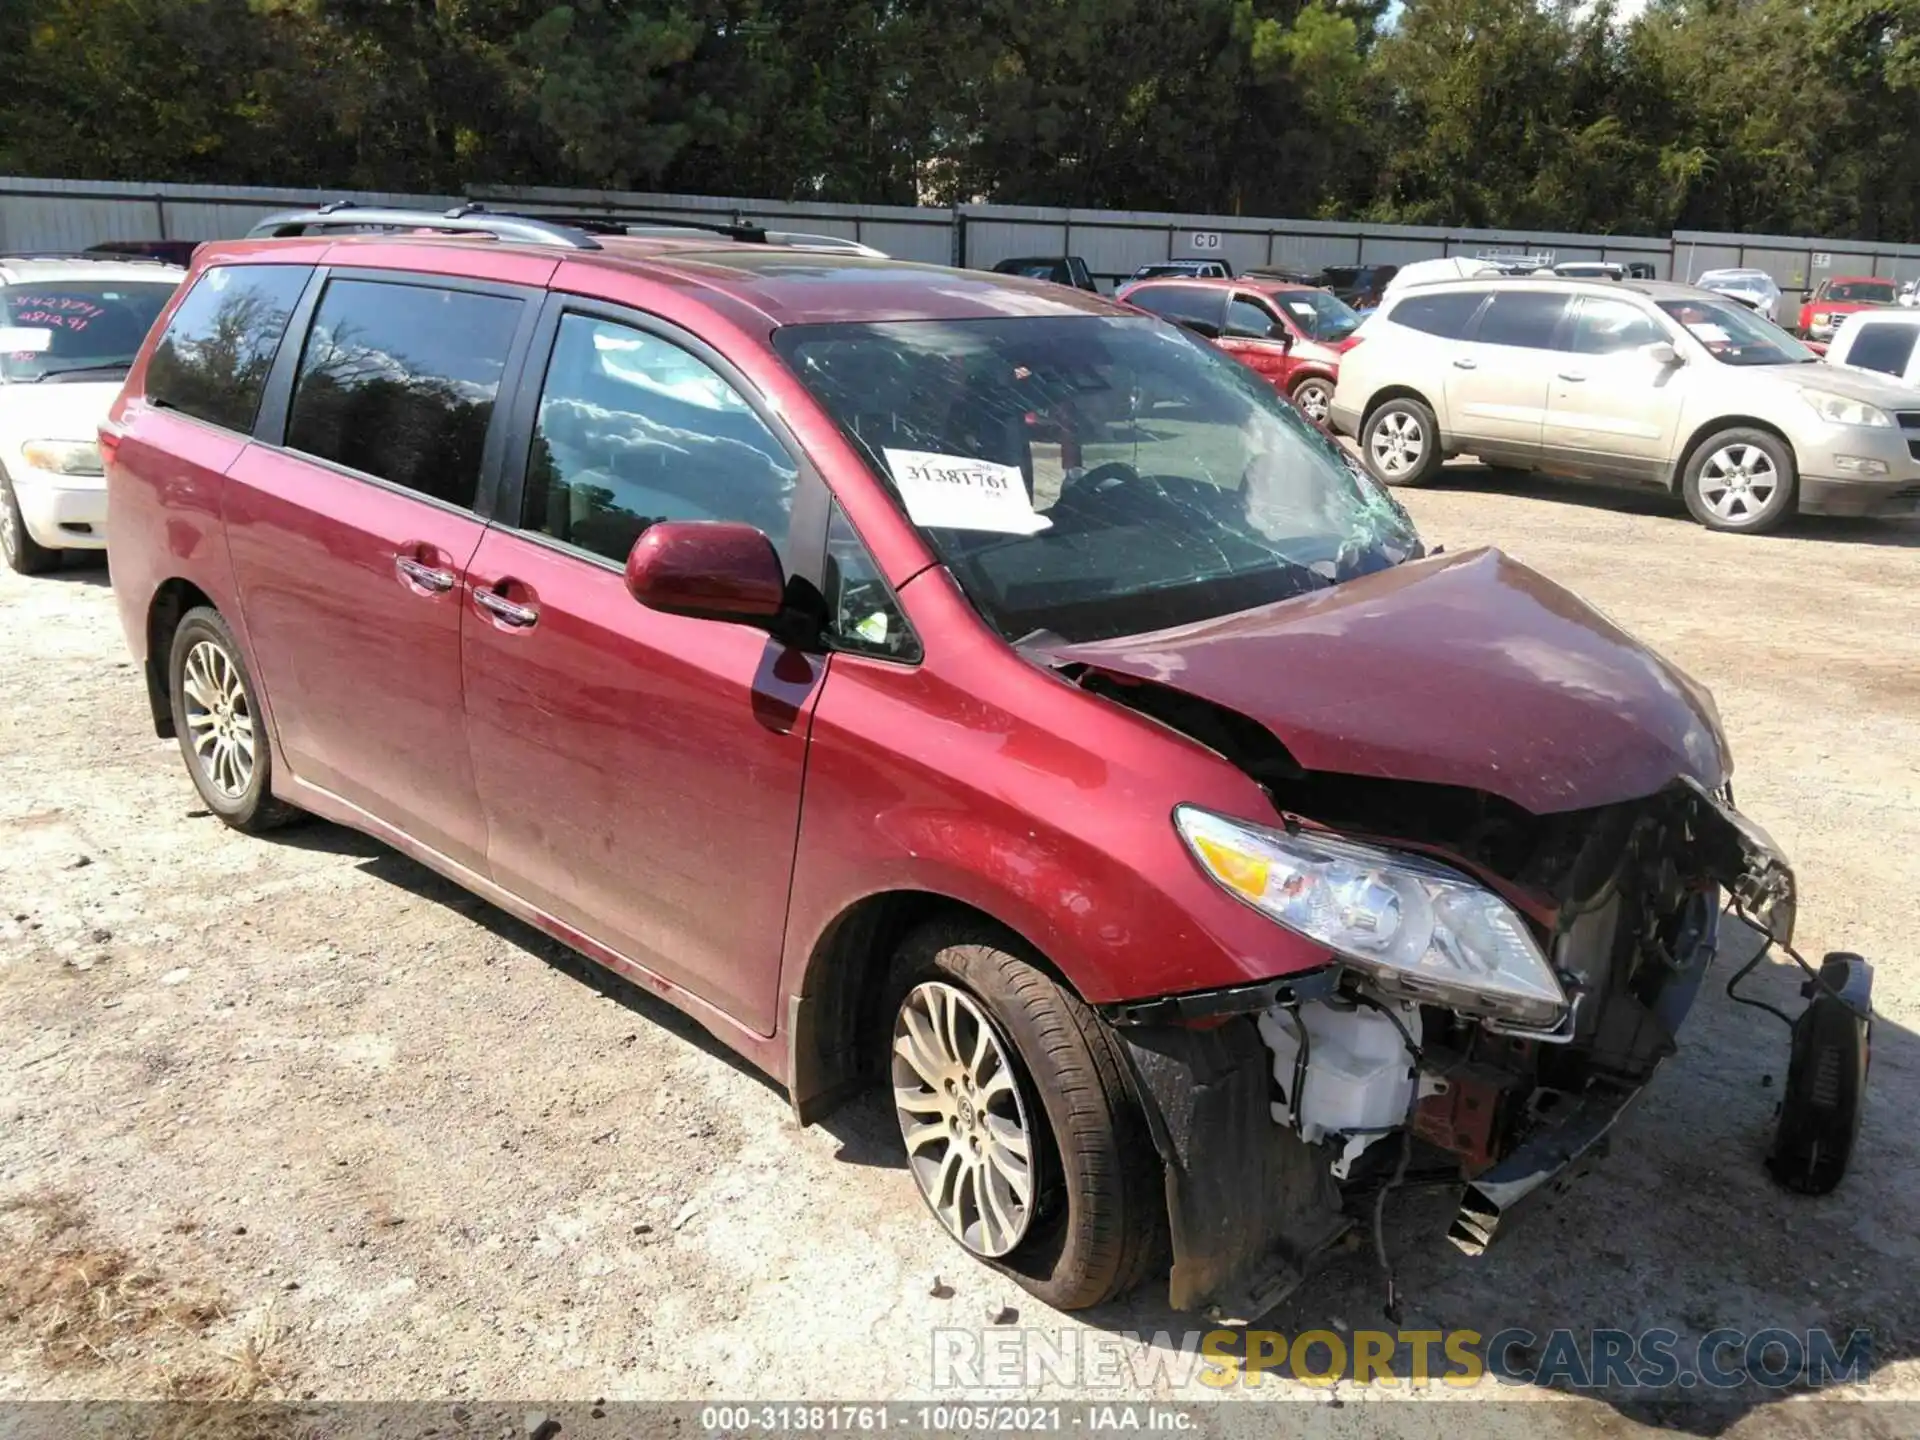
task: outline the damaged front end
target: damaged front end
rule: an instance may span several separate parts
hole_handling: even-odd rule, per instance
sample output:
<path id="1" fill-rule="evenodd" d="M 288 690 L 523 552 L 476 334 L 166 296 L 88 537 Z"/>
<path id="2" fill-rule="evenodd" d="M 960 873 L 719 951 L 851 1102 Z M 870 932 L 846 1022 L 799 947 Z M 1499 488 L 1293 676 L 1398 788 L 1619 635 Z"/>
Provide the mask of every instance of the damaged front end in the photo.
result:
<path id="1" fill-rule="evenodd" d="M 1172 1304 L 1245 1319 L 1271 1307 L 1375 1207 L 1381 1188 L 1408 1181 L 1464 1185 L 1449 1237 L 1471 1254 L 1483 1250 L 1527 1202 L 1565 1182 L 1604 1150 L 1609 1132 L 1668 1054 L 1714 955 L 1726 901 L 1784 945 L 1792 939 L 1793 874 L 1766 836 L 1732 810 L 1730 798 L 1684 779 L 1645 799 L 1539 818 L 1490 796 L 1384 781 L 1302 773 L 1269 785 L 1284 820 L 1271 829 L 1203 814 L 1175 817 L 1198 861 L 1231 894 L 1329 946 L 1327 966 L 1263 985 L 1108 1007 L 1107 1016 L 1130 1056 L 1164 1164 L 1173 1240 Z"/>

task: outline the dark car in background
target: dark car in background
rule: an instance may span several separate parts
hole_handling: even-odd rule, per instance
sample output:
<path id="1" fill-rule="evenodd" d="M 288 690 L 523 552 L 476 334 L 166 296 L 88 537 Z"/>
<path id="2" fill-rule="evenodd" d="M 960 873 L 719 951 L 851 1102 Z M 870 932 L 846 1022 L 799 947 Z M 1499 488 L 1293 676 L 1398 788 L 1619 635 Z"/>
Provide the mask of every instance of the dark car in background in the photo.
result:
<path id="1" fill-rule="evenodd" d="M 149 259 L 184 268 L 190 264 L 193 256 L 203 242 L 194 240 L 165 239 L 161 240 L 122 240 L 102 242 L 88 247 L 85 254 L 106 257 L 122 257 L 130 259 Z"/>
<path id="2" fill-rule="evenodd" d="M 1328 290 L 1355 310 L 1370 310 L 1378 305 L 1388 284 L 1398 272 L 1400 266 L 1392 264 L 1333 265 L 1321 271 L 1315 279 L 1317 285 Z"/>
<path id="3" fill-rule="evenodd" d="M 1076 256 L 1013 257 L 996 262 L 991 268 L 991 273 L 1044 280 L 1089 292 L 1097 292 L 1097 287 L 1084 259 Z"/>

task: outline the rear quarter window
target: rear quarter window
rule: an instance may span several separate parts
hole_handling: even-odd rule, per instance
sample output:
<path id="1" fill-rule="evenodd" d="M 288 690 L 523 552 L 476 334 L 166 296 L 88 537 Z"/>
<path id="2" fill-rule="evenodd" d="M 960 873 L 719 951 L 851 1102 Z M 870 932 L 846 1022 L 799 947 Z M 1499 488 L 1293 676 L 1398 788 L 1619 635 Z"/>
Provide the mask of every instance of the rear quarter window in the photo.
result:
<path id="1" fill-rule="evenodd" d="M 1866 323 L 1854 330 L 1844 363 L 1855 367 L 1877 371 L 1903 378 L 1913 357 L 1916 341 L 1920 336 L 1920 326 L 1906 324 Z"/>
<path id="2" fill-rule="evenodd" d="M 1415 295 L 1400 301 L 1386 317 L 1394 324 L 1427 334 L 1449 339 L 1464 339 L 1486 294 L 1480 291 L 1458 291 L 1427 295 Z"/>
<path id="3" fill-rule="evenodd" d="M 202 273 L 173 314 L 148 363 L 145 388 L 148 401 L 239 433 L 251 431 L 265 382 L 294 307 L 312 272 L 305 266 L 253 265 L 212 267 Z"/>

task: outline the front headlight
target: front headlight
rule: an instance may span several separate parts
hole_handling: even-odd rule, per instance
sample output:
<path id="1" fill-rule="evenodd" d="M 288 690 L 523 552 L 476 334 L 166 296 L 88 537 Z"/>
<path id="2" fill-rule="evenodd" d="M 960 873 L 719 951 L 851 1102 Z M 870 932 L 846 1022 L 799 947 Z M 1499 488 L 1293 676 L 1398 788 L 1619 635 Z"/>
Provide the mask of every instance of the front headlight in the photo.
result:
<path id="1" fill-rule="evenodd" d="M 78 476 L 100 476 L 104 474 L 100 451 L 97 442 L 43 441 L 29 441 L 22 446 L 21 454 L 27 466 L 51 473 Z"/>
<path id="2" fill-rule="evenodd" d="M 1568 1010 L 1565 993 L 1523 921 L 1504 901 L 1460 872 L 1410 853 L 1391 851 L 1305 831 L 1290 834 L 1181 805 L 1175 812 L 1175 824 L 1200 865 L 1225 890 L 1292 930 L 1331 949 L 1350 967 L 1369 976 L 1386 991 L 1542 1031 L 1558 1025 Z"/>
<path id="3" fill-rule="evenodd" d="M 1836 393 L 1813 389 L 1804 389 L 1801 393 L 1806 402 L 1826 421 L 1833 424 L 1879 427 L 1890 427 L 1893 422 L 1885 412 L 1869 404 Z"/>
<path id="4" fill-rule="evenodd" d="M 1832 318 L 1831 314 L 1827 312 L 1815 312 L 1811 318 L 1812 325 L 1825 325 L 1829 323 Z"/>

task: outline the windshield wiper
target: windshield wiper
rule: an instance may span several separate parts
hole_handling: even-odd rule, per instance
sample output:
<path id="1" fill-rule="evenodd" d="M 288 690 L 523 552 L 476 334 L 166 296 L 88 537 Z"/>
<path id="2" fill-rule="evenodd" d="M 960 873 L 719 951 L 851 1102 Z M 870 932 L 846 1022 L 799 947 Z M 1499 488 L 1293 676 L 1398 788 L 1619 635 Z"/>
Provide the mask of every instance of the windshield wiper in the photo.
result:
<path id="1" fill-rule="evenodd" d="M 130 370 L 132 361 L 127 361 L 68 367 L 47 371 L 37 377 L 35 383 L 53 382 L 57 383 L 70 377 L 81 377 L 105 373 L 123 375 Z"/>

